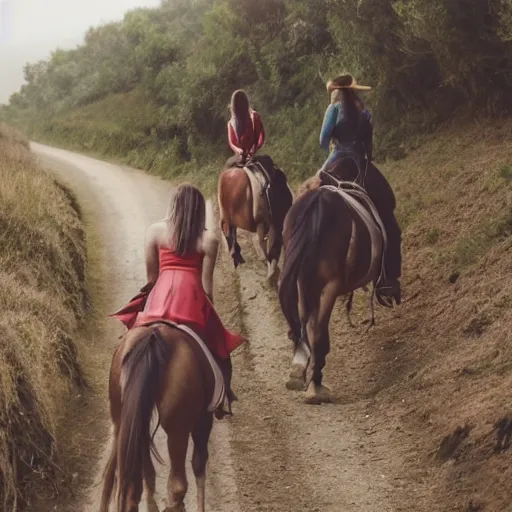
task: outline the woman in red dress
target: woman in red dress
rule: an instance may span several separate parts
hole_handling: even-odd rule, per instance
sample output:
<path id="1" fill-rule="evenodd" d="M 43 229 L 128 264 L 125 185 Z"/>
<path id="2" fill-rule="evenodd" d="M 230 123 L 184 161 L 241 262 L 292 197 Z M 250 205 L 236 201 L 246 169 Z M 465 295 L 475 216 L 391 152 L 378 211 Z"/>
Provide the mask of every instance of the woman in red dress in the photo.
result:
<path id="1" fill-rule="evenodd" d="M 256 152 L 261 148 L 265 141 L 265 133 L 261 117 L 258 112 L 251 108 L 247 94 L 242 90 L 237 90 L 232 94 L 230 110 L 231 112 L 231 117 L 228 123 L 228 136 L 229 144 L 235 155 L 228 160 L 228 166 L 234 165 L 240 162 L 243 163 L 248 158 L 253 157 Z"/>
<path id="2" fill-rule="evenodd" d="M 230 353 L 245 341 L 242 337 L 225 329 L 213 306 L 213 273 L 218 250 L 218 240 L 214 233 L 205 229 L 206 212 L 205 199 L 199 190 L 192 185 L 184 184 L 177 188 L 170 202 L 167 219 L 152 225 L 147 229 L 145 251 L 147 278 L 148 283 L 134 299 L 124 308 L 112 315 L 120 320 L 129 328 L 145 325 L 162 320 L 167 320 L 186 325 L 193 329 L 205 342 L 220 366 L 225 379 L 228 403 L 237 400 L 231 389 L 231 377 L 232 371 Z"/>

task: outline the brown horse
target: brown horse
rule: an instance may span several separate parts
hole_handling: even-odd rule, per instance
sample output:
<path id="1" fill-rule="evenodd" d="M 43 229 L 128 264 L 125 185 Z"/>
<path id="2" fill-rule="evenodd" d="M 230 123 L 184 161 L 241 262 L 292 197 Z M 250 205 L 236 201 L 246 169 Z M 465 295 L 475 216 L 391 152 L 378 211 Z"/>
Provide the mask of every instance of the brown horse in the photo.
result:
<path id="1" fill-rule="evenodd" d="M 221 229 L 227 241 L 228 247 L 235 267 L 245 262 L 241 254 L 241 248 L 237 241 L 237 227 L 252 233 L 257 233 L 260 246 L 268 266 L 267 281 L 272 285 L 276 285 L 279 277 L 278 263 L 282 247 L 282 229 L 285 216 L 293 201 L 293 194 L 287 183 L 286 176 L 280 172 L 276 174 L 276 178 L 272 182 L 267 194 L 263 193 L 263 183 L 259 173 L 244 167 L 232 167 L 225 170 L 220 174 L 218 184 L 218 199 Z M 257 159 L 267 159 L 271 162 L 270 157 L 262 156 Z M 247 163 L 254 169 L 254 161 Z"/>
<path id="2" fill-rule="evenodd" d="M 285 259 L 279 290 L 279 297 L 282 310 L 290 328 L 290 337 L 294 343 L 294 354 L 290 379 L 287 384 L 288 389 L 306 389 L 306 403 L 321 403 L 331 401 L 330 390 L 322 385 L 323 370 L 330 347 L 328 326 L 333 307 L 339 296 L 348 294 L 370 283 L 376 284 L 383 273 L 383 257 L 386 240 L 385 231 L 373 204 L 364 190 L 353 182 L 338 182 L 337 187 L 322 185 L 319 178 L 312 178 L 294 202 L 285 219 L 283 235 L 284 239 Z"/>
<path id="3" fill-rule="evenodd" d="M 158 412 L 160 424 L 166 434 L 171 467 L 168 483 L 168 506 L 164 512 L 184 512 L 184 498 L 188 487 L 185 468 L 185 459 L 190 434 L 194 443 L 192 464 L 197 486 L 197 503 L 199 512 L 205 512 L 205 478 L 208 455 L 208 443 L 214 417 L 208 408 L 214 385 L 213 371 L 205 355 L 190 335 L 163 322 L 147 326 L 134 328 L 125 334 L 114 354 L 110 370 L 109 391 L 111 417 L 113 424 L 112 450 L 104 472 L 104 484 L 100 512 L 108 512 L 117 475 L 117 512 L 136 512 L 142 495 L 144 480 L 147 493 L 148 512 L 159 512 L 154 498 L 156 473 L 151 458 L 152 453 L 159 459 L 150 429 L 151 420 L 155 407 Z"/>

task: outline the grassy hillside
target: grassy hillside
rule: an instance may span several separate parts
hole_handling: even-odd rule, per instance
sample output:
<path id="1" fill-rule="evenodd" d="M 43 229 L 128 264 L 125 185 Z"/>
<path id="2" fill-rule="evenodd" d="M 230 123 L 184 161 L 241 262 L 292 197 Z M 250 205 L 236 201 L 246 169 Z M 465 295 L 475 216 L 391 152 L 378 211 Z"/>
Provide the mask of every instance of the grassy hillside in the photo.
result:
<path id="1" fill-rule="evenodd" d="M 87 303 L 84 285 L 85 261 L 85 243 L 81 223 L 73 197 L 50 176 L 37 167 L 29 151 L 27 142 L 21 135 L 4 125 L 0 125 L 0 303 L 3 312 L 0 318 L 0 498 L 4 511 L 23 509 L 30 497 L 45 485 L 58 491 L 62 475 L 59 465 L 60 453 L 67 449 L 59 444 L 59 426 L 69 394 L 83 387 L 84 382 L 74 337 L 85 312 Z"/>
<path id="2" fill-rule="evenodd" d="M 353 393 L 373 398 L 383 422 L 372 427 L 377 431 L 392 429 L 394 442 L 389 448 L 403 454 L 406 460 L 403 476 L 416 482 L 410 492 L 418 496 L 418 503 L 429 503 L 431 511 L 508 511 L 512 502 L 510 436 L 512 432 L 512 146 L 509 142 L 512 121 L 499 123 L 487 122 L 470 126 L 445 128 L 403 160 L 384 166 L 397 194 L 399 216 L 404 232 L 404 305 L 387 315 L 366 341 L 374 350 L 371 363 L 366 362 L 369 381 L 375 383 L 364 391 L 359 380 Z"/>

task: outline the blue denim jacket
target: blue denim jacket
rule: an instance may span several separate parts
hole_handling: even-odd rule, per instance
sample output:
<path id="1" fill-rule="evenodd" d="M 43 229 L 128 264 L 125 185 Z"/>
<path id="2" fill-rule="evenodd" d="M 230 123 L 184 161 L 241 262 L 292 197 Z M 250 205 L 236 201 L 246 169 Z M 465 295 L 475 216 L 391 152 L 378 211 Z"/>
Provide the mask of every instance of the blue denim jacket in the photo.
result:
<path id="1" fill-rule="evenodd" d="M 358 164 L 361 165 L 360 159 L 362 155 L 358 155 L 355 151 L 354 144 L 352 141 L 341 142 L 337 139 L 333 139 L 333 132 L 337 125 L 341 124 L 345 118 L 344 107 L 342 103 L 335 103 L 329 105 L 326 110 L 319 138 L 320 146 L 327 151 L 329 150 L 329 143 L 333 140 L 335 147 L 322 167 L 322 169 L 342 154 L 353 156 L 358 160 Z M 363 116 L 371 123 L 371 114 L 366 108 L 361 112 L 361 116 Z"/>

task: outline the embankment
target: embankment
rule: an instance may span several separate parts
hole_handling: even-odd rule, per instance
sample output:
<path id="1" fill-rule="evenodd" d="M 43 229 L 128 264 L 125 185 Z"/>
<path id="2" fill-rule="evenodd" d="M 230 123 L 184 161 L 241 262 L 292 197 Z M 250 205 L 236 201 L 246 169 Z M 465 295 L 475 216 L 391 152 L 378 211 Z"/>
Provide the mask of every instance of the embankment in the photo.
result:
<path id="1" fill-rule="evenodd" d="M 0 125 L 0 303 L 2 310 L 0 322 L 0 501 L 5 511 L 29 509 L 32 497 L 56 494 L 69 480 L 65 465 L 68 444 L 60 443 L 67 402 L 87 385 L 80 363 L 80 348 L 76 342 L 77 331 L 84 319 L 89 304 L 85 287 L 86 243 L 79 210 L 72 194 L 39 167 L 29 151 L 28 143 L 22 136 L 5 125 Z"/>

